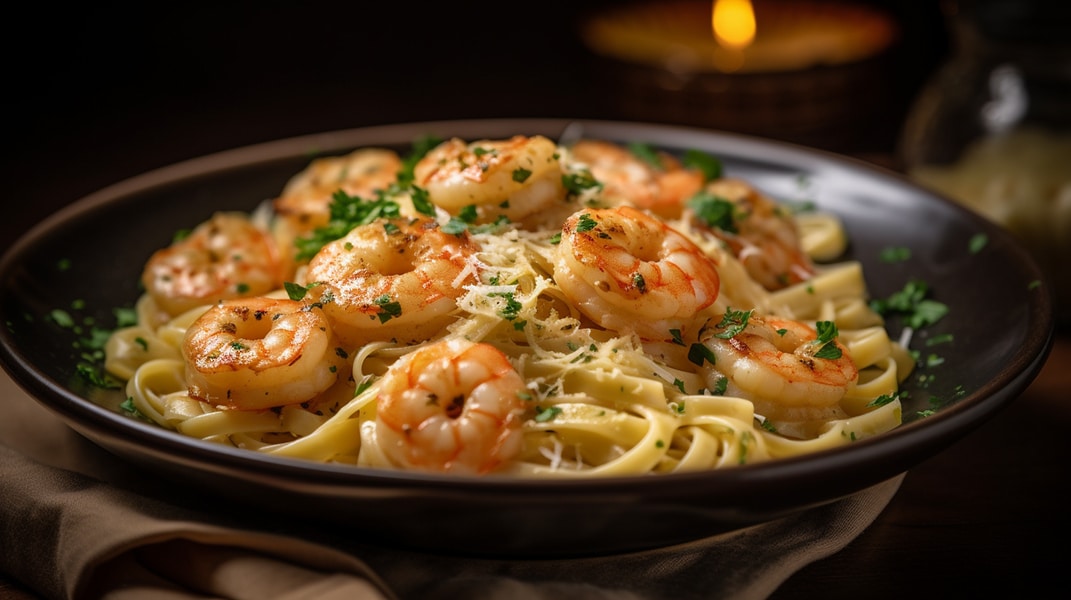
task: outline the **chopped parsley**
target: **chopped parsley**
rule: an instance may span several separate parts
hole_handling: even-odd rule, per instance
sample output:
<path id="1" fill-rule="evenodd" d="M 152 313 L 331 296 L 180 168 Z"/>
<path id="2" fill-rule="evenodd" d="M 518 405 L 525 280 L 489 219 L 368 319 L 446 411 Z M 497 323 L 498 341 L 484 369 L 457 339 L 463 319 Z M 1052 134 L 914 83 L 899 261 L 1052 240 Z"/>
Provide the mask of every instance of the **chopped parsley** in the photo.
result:
<path id="1" fill-rule="evenodd" d="M 882 262 L 889 263 L 903 262 L 907 260 L 911 257 L 911 252 L 910 248 L 904 247 L 886 247 L 880 252 L 879 257 Z"/>
<path id="2" fill-rule="evenodd" d="M 500 297 L 505 299 L 505 305 L 498 310 L 498 315 L 506 320 L 513 321 L 518 317 L 520 312 L 523 307 L 522 303 L 515 299 L 513 292 L 492 292 L 487 294 L 488 298 Z"/>
<path id="3" fill-rule="evenodd" d="M 89 364 L 83 363 L 76 364 L 76 373 L 89 384 L 102 389 L 120 389 L 123 387 L 120 382 L 101 370 Z"/>
<path id="4" fill-rule="evenodd" d="M 578 217 L 576 228 L 576 232 L 585 232 L 593 230 L 598 224 L 587 212 Z"/>
<path id="5" fill-rule="evenodd" d="M 136 325 L 138 319 L 136 310 L 132 308 L 121 307 L 113 309 L 113 314 L 116 319 L 116 327 L 121 328 Z"/>
<path id="6" fill-rule="evenodd" d="M 891 395 L 887 394 L 883 394 L 879 396 L 866 405 L 868 406 L 875 407 L 883 406 L 890 403 L 895 400 L 898 400 L 900 396 L 899 392 Z"/>
<path id="7" fill-rule="evenodd" d="M 414 207 L 418 212 L 426 216 L 435 216 L 436 213 L 434 205 L 430 202 L 429 195 L 425 189 L 413 185 L 409 187 L 411 200 Z"/>
<path id="8" fill-rule="evenodd" d="M 728 387 L 729 381 L 727 377 L 721 376 L 717 381 L 714 386 L 715 387 L 709 391 L 711 395 L 719 396 L 724 395 Z"/>
<path id="9" fill-rule="evenodd" d="M 536 406 L 536 412 L 535 421 L 542 423 L 551 421 L 558 415 L 562 413 L 562 408 L 558 406 L 542 407 Z"/>
<path id="10" fill-rule="evenodd" d="M 753 310 L 741 311 L 734 310 L 728 306 L 721 320 L 715 327 L 725 329 L 714 336 L 723 339 L 729 339 L 741 333 L 747 326 Z"/>
<path id="11" fill-rule="evenodd" d="M 431 150 L 443 142 L 443 138 L 430 134 L 418 138 L 413 142 L 410 152 L 403 158 L 402 167 L 398 175 L 398 184 L 404 187 L 412 184 L 414 177 L 414 170 L 417 163 Z"/>
<path id="12" fill-rule="evenodd" d="M 325 245 L 344 236 L 355 227 L 370 223 L 380 218 L 394 218 L 400 216 L 400 208 L 397 202 L 388 198 L 387 193 L 382 190 L 377 191 L 375 199 L 367 200 L 357 196 L 353 196 L 340 189 L 333 194 L 329 209 L 330 215 L 328 225 L 317 228 L 309 235 L 295 240 L 298 260 L 309 260 Z"/>
<path id="13" fill-rule="evenodd" d="M 460 236 L 469 230 L 469 224 L 459 217 L 452 217 L 446 224 L 442 226 L 441 231 L 451 235 Z"/>
<path id="14" fill-rule="evenodd" d="M 312 288 L 321 284 L 321 282 L 313 282 L 305 286 L 303 286 L 293 282 L 284 282 L 284 288 L 288 295 L 289 299 L 297 301 L 303 299 Z"/>
<path id="15" fill-rule="evenodd" d="M 884 299 L 875 299 L 870 301 L 870 307 L 876 312 L 884 316 L 898 314 L 903 317 L 906 325 L 914 329 L 918 329 L 935 323 L 945 316 L 949 310 L 946 304 L 928 298 L 929 287 L 925 282 L 918 280 L 911 280 L 903 288 Z"/>
<path id="16" fill-rule="evenodd" d="M 563 186 L 570 196 L 576 196 L 581 194 L 588 190 L 597 188 L 600 189 L 604 186 L 587 170 L 583 170 L 576 173 L 566 174 L 562 174 L 562 182 Z"/>
<path id="17" fill-rule="evenodd" d="M 721 161 L 716 157 L 699 150 L 694 149 L 690 149 L 685 152 L 683 160 L 684 165 L 688 168 L 698 170 L 703 173 L 706 182 L 718 179 L 722 176 L 723 168 Z"/>
<path id="18" fill-rule="evenodd" d="M 684 342 L 682 337 L 682 333 L 680 329 L 674 328 L 669 330 L 672 340 L 675 344 L 683 346 Z"/>
<path id="19" fill-rule="evenodd" d="M 49 314 L 49 318 L 59 326 L 65 328 L 71 328 L 75 326 L 75 321 L 68 312 L 62 309 L 53 309 Z"/>
<path id="20" fill-rule="evenodd" d="M 935 336 L 926 340 L 925 345 L 928 347 L 946 343 L 950 343 L 954 341 L 954 336 L 950 333 L 947 333 Z"/>
<path id="21" fill-rule="evenodd" d="M 400 303 L 396 301 L 392 301 L 388 295 L 384 294 L 375 300 L 374 302 L 380 309 L 377 315 L 381 323 L 385 323 L 393 318 L 400 317 L 402 313 L 402 309 Z"/>
<path id="22" fill-rule="evenodd" d="M 699 192 L 687 201 L 687 206 L 703 224 L 708 227 L 722 230 L 731 233 L 738 232 L 735 219 L 735 205 L 727 199 L 708 192 Z"/>
<path id="23" fill-rule="evenodd" d="M 699 343 L 694 343 L 689 347 L 688 356 L 688 360 L 698 366 L 702 366 L 704 362 L 708 362 L 712 365 L 715 364 L 715 354 L 710 348 L 703 344 Z"/>
<path id="24" fill-rule="evenodd" d="M 475 223 L 478 217 L 478 211 L 476 205 L 467 205 L 458 211 L 457 218 L 466 223 L 470 224 Z"/>
<path id="25" fill-rule="evenodd" d="M 821 346 L 814 354 L 814 357 L 833 360 L 841 358 L 843 353 L 835 341 L 839 334 L 836 324 L 832 321 L 818 321 L 815 326 L 818 333 L 817 339 L 810 343 Z"/>
<path id="26" fill-rule="evenodd" d="M 522 183 L 526 181 L 531 175 L 532 171 L 527 169 L 521 168 L 516 168 L 512 173 L 512 180 L 515 182 Z"/>

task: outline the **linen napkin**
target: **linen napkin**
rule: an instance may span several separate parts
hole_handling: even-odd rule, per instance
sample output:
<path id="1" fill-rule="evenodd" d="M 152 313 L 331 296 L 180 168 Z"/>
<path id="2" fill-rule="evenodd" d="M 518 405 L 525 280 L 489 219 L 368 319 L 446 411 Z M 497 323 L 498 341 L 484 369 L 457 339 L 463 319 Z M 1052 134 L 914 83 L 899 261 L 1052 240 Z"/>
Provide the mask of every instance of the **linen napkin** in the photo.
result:
<path id="1" fill-rule="evenodd" d="M 600 557 L 538 560 L 478 559 L 368 545 L 321 530 L 274 532 L 255 523 L 221 522 L 219 517 L 140 492 L 128 483 L 138 477 L 131 468 L 79 436 L 3 377 L 0 387 L 0 571 L 48 599 L 83 598 L 184 600 L 210 598 L 291 600 L 301 598 L 392 600 L 466 598 L 507 599 L 648 600 L 702 598 L 764 599 L 801 567 L 840 551 L 876 519 L 898 490 L 903 474 L 842 500 L 765 524 L 680 545 L 639 552 Z"/>

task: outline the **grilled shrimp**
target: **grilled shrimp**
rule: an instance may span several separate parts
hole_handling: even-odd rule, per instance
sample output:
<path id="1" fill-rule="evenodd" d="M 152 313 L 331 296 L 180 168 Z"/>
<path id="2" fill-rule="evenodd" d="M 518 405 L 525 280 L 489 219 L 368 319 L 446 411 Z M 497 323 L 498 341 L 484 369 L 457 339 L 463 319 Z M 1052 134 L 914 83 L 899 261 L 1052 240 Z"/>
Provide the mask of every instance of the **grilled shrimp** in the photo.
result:
<path id="1" fill-rule="evenodd" d="M 492 471 L 519 454 L 523 443 L 521 427 L 525 410 L 525 382 L 504 354 L 492 345 L 452 339 L 420 348 L 393 365 L 385 376 L 377 398 L 376 438 L 385 455 L 399 467 L 470 474 L 484 474 Z"/>
<path id="2" fill-rule="evenodd" d="M 456 235 L 443 232 L 434 219 L 381 219 L 355 228 L 344 237 L 327 244 L 312 258 L 304 275 L 310 299 L 321 304 L 346 347 L 353 348 L 371 341 L 396 340 L 401 343 L 415 343 L 432 337 L 455 318 L 456 300 L 464 291 L 463 286 L 476 280 L 475 246 L 466 233 Z"/>
<path id="3" fill-rule="evenodd" d="M 330 217 L 330 205 L 335 194 L 340 190 L 351 196 L 371 199 L 378 190 L 384 190 L 397 181 L 398 174 L 402 168 L 402 160 L 396 152 L 381 148 L 361 148 L 346 155 L 319 158 L 314 160 L 303 170 L 289 180 L 279 196 L 271 203 L 277 217 L 274 227 L 280 247 L 289 250 L 288 258 L 292 255 L 294 240 L 328 224 Z"/>
<path id="4" fill-rule="evenodd" d="M 758 317 L 746 312 L 737 312 L 724 319 L 718 326 L 705 331 L 700 341 L 715 354 L 714 368 L 706 371 L 712 385 L 722 376 L 728 377 L 728 393 L 741 395 L 753 401 L 757 412 L 771 418 L 796 421 L 828 418 L 836 412 L 838 403 L 858 377 L 858 370 L 847 350 L 833 335 L 820 339 L 816 330 L 805 323 L 774 317 Z"/>
<path id="5" fill-rule="evenodd" d="M 594 178 L 602 184 L 604 197 L 612 204 L 625 204 L 648 210 L 663 217 L 678 216 L 686 199 L 698 192 L 704 184 L 704 175 L 701 171 L 685 168 L 677 158 L 665 152 L 656 152 L 653 156 L 657 164 L 644 160 L 623 146 L 600 140 L 579 140 L 571 148 L 571 158 L 587 165 Z"/>
<path id="6" fill-rule="evenodd" d="M 430 202 L 454 214 L 470 206 L 476 208 L 482 220 L 491 222 L 501 214 L 513 221 L 520 221 L 560 202 L 565 197 L 557 146 L 545 136 L 517 136 L 504 140 L 481 140 L 468 143 L 458 138 L 446 140 L 423 157 L 414 168 L 414 184 L 427 190 Z"/>
<path id="7" fill-rule="evenodd" d="M 715 263 L 687 238 L 661 221 L 635 208 L 624 206 L 618 208 L 582 210 L 575 213 L 564 223 L 554 265 L 554 279 L 567 297 L 588 317 L 603 327 L 621 332 L 631 331 L 648 340 L 671 340 L 673 329 L 687 336 L 704 317 L 703 311 L 714 304 L 719 294 L 720 280 Z"/>
<path id="8" fill-rule="evenodd" d="M 227 299 L 260 295 L 280 287 L 284 278 L 282 261 L 276 245 L 270 233 L 257 225 L 245 213 L 219 212 L 200 224 L 186 237 L 154 252 L 147 262 L 142 274 L 142 284 L 160 309 L 173 316 L 194 308 Z"/>
<path id="9" fill-rule="evenodd" d="M 726 242 L 730 250 L 744 265 L 750 276 L 770 291 L 812 278 L 815 271 L 812 260 L 802 248 L 798 231 L 791 214 L 788 210 L 744 181 L 736 179 L 720 179 L 711 182 L 704 189 L 708 200 L 729 202 L 731 209 L 722 213 L 724 217 L 716 222 L 704 218 L 691 202 L 690 215 L 694 223 Z"/>
<path id="10" fill-rule="evenodd" d="M 215 305 L 190 325 L 185 334 L 182 345 L 190 396 L 211 404 L 246 410 L 257 410 L 309 401 L 330 387 L 347 372 L 345 357 L 326 317 L 320 309 L 294 300 L 256 297 L 226 301 Z"/>

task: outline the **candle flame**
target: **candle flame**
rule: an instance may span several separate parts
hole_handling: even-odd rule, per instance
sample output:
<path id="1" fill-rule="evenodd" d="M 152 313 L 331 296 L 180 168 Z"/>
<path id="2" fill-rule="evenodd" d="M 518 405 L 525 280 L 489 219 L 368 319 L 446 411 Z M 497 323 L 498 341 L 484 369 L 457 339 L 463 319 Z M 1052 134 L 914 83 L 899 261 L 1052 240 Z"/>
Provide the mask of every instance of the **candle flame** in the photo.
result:
<path id="1" fill-rule="evenodd" d="M 714 0 L 712 11 L 712 25 L 715 38 L 721 45 L 733 49 L 742 49 L 748 46 L 753 41 L 756 31 L 756 23 L 754 11 L 750 0 Z"/>

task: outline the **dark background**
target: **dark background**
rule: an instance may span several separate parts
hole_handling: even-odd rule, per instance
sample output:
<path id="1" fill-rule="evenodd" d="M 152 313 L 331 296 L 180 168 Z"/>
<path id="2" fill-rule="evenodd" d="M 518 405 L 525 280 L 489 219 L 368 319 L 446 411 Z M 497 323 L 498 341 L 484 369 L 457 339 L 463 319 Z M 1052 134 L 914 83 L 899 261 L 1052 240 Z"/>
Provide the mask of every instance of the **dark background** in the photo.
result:
<path id="1" fill-rule="evenodd" d="M 2 178 L 7 188 L 8 217 L 0 225 L 0 242 L 5 247 L 21 232 L 56 209 L 102 187 L 151 169 L 213 152 L 291 136 L 377 124 L 460 118 L 505 117 L 589 118 L 681 122 L 682 116 L 621 109 L 622 92 L 606 81 L 607 67 L 580 40 L 579 26 L 588 15 L 622 2 L 545 0 L 537 5 L 494 3 L 275 1 L 222 3 L 145 3 L 129 6 L 77 4 L 59 8 L 45 3 L 24 7 L 19 18 L 9 18 L 2 56 L 5 63 Z M 912 99 L 949 49 L 939 2 L 870 0 L 895 18 L 901 34 L 883 61 L 873 66 L 884 84 L 873 118 L 856 128 L 851 144 L 811 140 L 809 144 L 839 152 L 880 156 L 893 154 L 899 127 Z"/>

